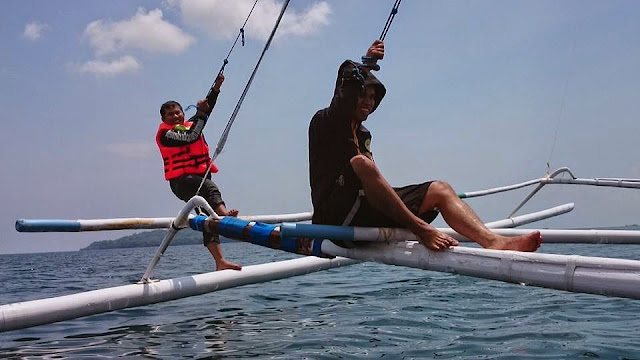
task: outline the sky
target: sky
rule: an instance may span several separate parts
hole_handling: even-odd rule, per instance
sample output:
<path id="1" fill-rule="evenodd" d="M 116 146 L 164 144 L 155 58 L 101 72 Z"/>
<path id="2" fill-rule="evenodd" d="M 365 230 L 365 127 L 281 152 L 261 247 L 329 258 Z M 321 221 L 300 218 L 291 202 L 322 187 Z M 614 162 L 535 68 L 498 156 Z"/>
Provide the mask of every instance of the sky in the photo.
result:
<path id="1" fill-rule="evenodd" d="M 436 179 L 449 182 L 458 192 L 480 190 L 540 178 L 551 170 L 567 165 L 580 178 L 609 177 L 640 178 L 640 100 L 640 2 L 631 0 L 521 1 L 499 0 L 404 0 L 385 39 L 386 54 L 377 77 L 387 86 L 387 96 L 366 123 L 373 135 L 372 148 L 377 165 L 394 187 Z M 254 0 L 85 1 L 5 0 L 0 15 L 0 107 L 2 111 L 0 241 L 0 254 L 78 250 L 96 240 L 114 239 L 132 232 L 18 233 L 14 227 L 16 219 L 87 219 L 176 216 L 184 204 L 170 192 L 154 137 L 160 120 L 159 105 L 170 98 L 186 106 L 205 96 L 252 7 Z M 307 128 L 313 114 L 330 103 L 338 65 L 345 59 L 358 60 L 381 32 L 395 1 L 348 0 L 292 1 L 238 114 L 225 147 L 217 162 L 220 172 L 214 177 L 228 206 L 246 215 L 289 213 L 311 211 L 308 177 Z M 537 223 L 537 227 L 568 228 L 640 224 L 640 190 L 578 186 L 549 185 L 533 198 L 519 213 L 534 212 L 573 201 L 576 207 L 571 213 Z M 245 45 L 238 43 L 230 55 L 220 96 L 204 133 L 213 150 L 239 99 L 284 2 L 279 0 L 259 0 L 245 28 Z M 504 219 L 532 188 L 467 201 L 484 221 Z M 446 226 L 440 217 L 433 225 Z"/>

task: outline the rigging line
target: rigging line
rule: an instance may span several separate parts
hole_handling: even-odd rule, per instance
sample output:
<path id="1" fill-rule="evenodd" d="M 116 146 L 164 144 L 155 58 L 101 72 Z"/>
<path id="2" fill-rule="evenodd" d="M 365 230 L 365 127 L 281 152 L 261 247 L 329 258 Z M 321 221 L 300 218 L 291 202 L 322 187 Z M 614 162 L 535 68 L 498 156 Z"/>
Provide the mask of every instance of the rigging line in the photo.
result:
<path id="1" fill-rule="evenodd" d="M 564 117 L 564 112 L 566 100 L 567 91 L 569 83 L 569 76 L 567 76 L 564 85 L 562 93 L 559 115 L 555 128 L 551 148 L 547 162 L 547 173 L 549 173 L 551 166 L 551 161 L 557 142 L 560 125 Z M 575 58 L 576 40 L 574 37 L 573 45 L 570 54 L 570 58 Z"/>
<path id="2" fill-rule="evenodd" d="M 259 0 L 256 0 L 253 5 L 245 21 L 240 29 L 238 34 L 226 57 L 223 62 L 223 64 L 218 74 L 222 74 L 227 63 L 228 63 L 228 59 L 232 52 L 240 37 L 242 36 L 242 44 L 244 47 L 244 28 L 248 21 L 258 1 Z"/>
<path id="3" fill-rule="evenodd" d="M 244 28 L 248 22 L 249 19 L 258 1 L 259 0 L 255 0 L 255 1 L 240 30 L 227 55 L 223 61 L 223 65 L 217 74 L 223 74 L 225 68 L 229 61 L 228 60 L 240 37 L 242 36 L 242 45 L 244 46 L 245 43 L 244 38 Z M 210 97 L 213 90 L 215 84 L 215 80 L 214 80 L 206 97 L 206 99 Z M 198 109 L 196 105 L 190 105 L 182 111 L 186 113 L 189 109 L 194 108 Z"/>
<path id="4" fill-rule="evenodd" d="M 382 32 L 379 38 L 380 41 L 384 41 L 384 40 L 394 18 L 398 11 L 398 8 L 400 4 L 401 0 L 396 0 Z M 377 63 L 378 58 L 367 56 L 362 56 L 362 64 L 368 67 L 374 71 L 379 71 L 380 67 Z M 358 77 L 361 77 L 361 75 L 357 74 Z M 355 70 L 358 72 L 360 70 Z"/>
<path id="5" fill-rule="evenodd" d="M 394 18 L 398 11 L 398 8 L 400 4 L 401 0 L 396 0 L 395 4 L 394 5 L 388 18 L 384 28 L 379 38 L 379 40 L 385 41 L 384 40 Z"/>
<path id="6" fill-rule="evenodd" d="M 248 81 L 242 94 L 239 99 L 229 120 L 220 138 L 214 153 L 211 159 L 211 164 L 213 164 L 216 159 L 221 152 L 225 145 L 233 123 L 246 96 L 263 58 L 271 43 L 275 35 L 276 31 L 285 12 L 290 0 L 286 0 L 277 19 L 273 29 L 267 41 L 259 59 Z M 210 165 L 207 170 L 199 187 L 195 194 L 198 194 L 204 182 L 210 172 L 212 165 Z"/>
<path id="7" fill-rule="evenodd" d="M 259 0 L 255 0 L 253 5 L 238 34 L 227 55 L 223 61 L 223 64 L 218 73 L 218 75 L 223 74 L 225 68 L 229 61 L 228 60 L 239 38 L 242 36 L 242 44 L 244 47 L 244 28 L 248 21 L 258 1 Z M 207 94 L 206 98 L 209 98 L 212 94 L 215 83 L 215 79 Z"/>

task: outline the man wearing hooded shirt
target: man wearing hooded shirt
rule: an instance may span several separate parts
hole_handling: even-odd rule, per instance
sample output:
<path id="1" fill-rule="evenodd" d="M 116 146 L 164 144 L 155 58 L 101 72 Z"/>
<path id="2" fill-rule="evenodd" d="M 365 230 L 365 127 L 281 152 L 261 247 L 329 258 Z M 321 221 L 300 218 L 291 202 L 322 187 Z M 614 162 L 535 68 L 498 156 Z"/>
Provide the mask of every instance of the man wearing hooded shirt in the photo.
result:
<path id="1" fill-rule="evenodd" d="M 348 60 L 342 63 L 339 69 L 334 94 L 330 106 L 315 113 L 309 127 L 309 153 L 311 194 L 314 211 L 312 222 L 319 224 L 383 227 L 403 227 L 412 231 L 423 245 L 432 250 L 441 250 L 458 245 L 457 241 L 429 224 L 440 212 L 449 226 L 459 233 L 486 248 L 502 250 L 533 251 L 538 249 L 543 239 L 539 231 L 516 237 L 504 237 L 489 231 L 477 216 L 457 195 L 448 183 L 441 181 L 433 181 L 397 188 L 391 187 L 374 164 L 371 148 L 371 134 L 362 124 L 379 105 L 386 92 L 385 86 L 370 72 L 376 61 L 384 57 L 384 43 L 377 39 L 368 49 L 366 57 L 374 61 L 365 65 Z M 354 246 L 346 243 L 333 241 L 342 246 Z"/>

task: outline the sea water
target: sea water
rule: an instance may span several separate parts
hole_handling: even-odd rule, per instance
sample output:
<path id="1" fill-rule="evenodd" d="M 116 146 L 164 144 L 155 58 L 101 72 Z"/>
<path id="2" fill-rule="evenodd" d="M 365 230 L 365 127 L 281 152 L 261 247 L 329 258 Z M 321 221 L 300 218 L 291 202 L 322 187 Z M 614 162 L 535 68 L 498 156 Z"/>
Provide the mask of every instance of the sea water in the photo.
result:
<path id="1" fill-rule="evenodd" d="M 0 333 L 0 358 L 48 358 L 65 359 L 118 358 L 171 359 L 183 358 L 336 359 L 567 359 L 588 358 L 611 359 L 640 359 L 640 301 L 559 291 L 449 274 L 370 263 L 356 265 L 265 283 L 245 286 L 174 301 L 118 311 L 32 328 Z M 139 280 L 155 251 L 154 247 L 53 253 L 0 255 L 0 304 L 44 298 L 133 283 Z M 213 271 L 214 262 L 203 246 L 170 246 L 154 271 L 154 278 L 165 279 Z M 551 244 L 541 247 L 542 252 L 640 259 L 640 245 L 571 245 Z M 244 243 L 223 243 L 226 256 L 231 260 L 247 265 L 290 259 L 297 256 Z"/>

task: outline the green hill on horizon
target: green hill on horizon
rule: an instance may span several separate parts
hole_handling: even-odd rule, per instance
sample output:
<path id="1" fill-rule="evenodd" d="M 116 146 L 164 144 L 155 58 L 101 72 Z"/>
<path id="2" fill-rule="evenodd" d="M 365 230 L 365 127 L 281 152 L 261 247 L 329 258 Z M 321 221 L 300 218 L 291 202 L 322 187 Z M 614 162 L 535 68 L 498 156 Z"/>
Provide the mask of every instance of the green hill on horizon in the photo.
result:
<path id="1" fill-rule="evenodd" d="M 79 250 L 96 250 L 122 248 L 149 247 L 159 247 L 167 231 L 163 229 L 158 230 L 144 231 L 125 236 L 112 240 L 106 240 L 96 241 L 85 247 Z M 189 229 L 183 229 L 177 233 L 171 243 L 171 246 L 190 245 L 202 245 L 202 233 Z M 221 242 L 231 241 L 221 237 Z"/>

